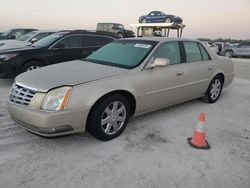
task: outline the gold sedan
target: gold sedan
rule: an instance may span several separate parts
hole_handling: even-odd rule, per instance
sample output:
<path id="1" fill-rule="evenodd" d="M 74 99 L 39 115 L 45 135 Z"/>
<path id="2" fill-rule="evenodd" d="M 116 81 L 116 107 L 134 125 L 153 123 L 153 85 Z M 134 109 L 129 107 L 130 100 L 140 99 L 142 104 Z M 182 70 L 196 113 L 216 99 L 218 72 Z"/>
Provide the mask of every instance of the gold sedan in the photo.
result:
<path id="1" fill-rule="evenodd" d="M 232 81 L 234 77 L 234 70 L 232 61 L 227 58 L 218 56 L 205 45 L 195 40 L 163 38 L 137 38 L 132 39 L 123 39 L 115 41 L 98 50 L 83 60 L 67 62 L 42 68 L 21 74 L 15 80 L 8 99 L 8 109 L 12 118 L 28 130 L 42 136 L 55 136 L 67 134 L 83 132 L 87 130 L 98 139 L 105 140 L 110 140 L 118 136 L 122 133 L 126 126 L 130 117 L 193 99 L 202 97 L 207 103 L 213 103 L 217 101 L 220 96 L 222 89 L 228 86 Z"/>

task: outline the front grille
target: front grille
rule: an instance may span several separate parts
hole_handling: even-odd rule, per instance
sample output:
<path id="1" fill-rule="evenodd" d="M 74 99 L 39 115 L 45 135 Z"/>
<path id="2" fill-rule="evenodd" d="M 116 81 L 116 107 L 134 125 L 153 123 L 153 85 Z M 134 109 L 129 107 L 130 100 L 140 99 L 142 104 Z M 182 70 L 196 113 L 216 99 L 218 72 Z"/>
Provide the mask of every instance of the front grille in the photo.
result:
<path id="1" fill-rule="evenodd" d="M 11 89 L 9 97 L 9 101 L 14 104 L 25 105 L 25 106 L 29 105 L 29 104 L 36 92 L 36 91 L 29 89 L 26 88 L 18 85 L 16 84 L 14 84 Z"/>

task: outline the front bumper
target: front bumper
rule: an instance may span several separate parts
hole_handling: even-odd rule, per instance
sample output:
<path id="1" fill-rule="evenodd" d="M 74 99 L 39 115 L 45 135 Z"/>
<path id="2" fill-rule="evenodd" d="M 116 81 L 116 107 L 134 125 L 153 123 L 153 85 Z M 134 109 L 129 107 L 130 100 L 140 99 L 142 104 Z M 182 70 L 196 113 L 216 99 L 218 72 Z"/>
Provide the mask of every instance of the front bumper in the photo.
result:
<path id="1" fill-rule="evenodd" d="M 26 129 L 36 134 L 47 137 L 59 136 L 69 134 L 77 133 L 85 131 L 85 127 L 88 111 L 86 110 L 67 110 L 55 112 L 50 112 L 39 110 L 30 109 L 24 106 L 15 105 L 8 102 L 7 107 L 10 114 L 11 118 L 22 126 Z"/>

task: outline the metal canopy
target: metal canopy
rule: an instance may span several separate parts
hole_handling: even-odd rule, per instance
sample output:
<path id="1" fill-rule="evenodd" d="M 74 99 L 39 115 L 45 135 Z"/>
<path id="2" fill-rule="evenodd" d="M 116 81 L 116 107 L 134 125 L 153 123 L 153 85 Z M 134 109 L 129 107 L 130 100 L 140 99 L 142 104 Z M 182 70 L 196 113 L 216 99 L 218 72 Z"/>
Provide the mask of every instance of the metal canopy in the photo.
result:
<path id="1" fill-rule="evenodd" d="M 171 30 L 176 30 L 177 32 L 177 38 L 181 38 L 182 37 L 183 29 L 184 29 L 186 25 L 182 24 L 174 23 L 138 23 L 136 24 L 130 24 L 130 26 L 136 28 L 137 30 L 136 37 L 140 36 L 144 37 L 147 36 L 146 31 L 149 30 L 155 31 L 158 30 L 164 31 L 164 35 L 162 36 L 169 37 L 170 31 Z M 140 34 L 141 32 L 141 36 Z"/>

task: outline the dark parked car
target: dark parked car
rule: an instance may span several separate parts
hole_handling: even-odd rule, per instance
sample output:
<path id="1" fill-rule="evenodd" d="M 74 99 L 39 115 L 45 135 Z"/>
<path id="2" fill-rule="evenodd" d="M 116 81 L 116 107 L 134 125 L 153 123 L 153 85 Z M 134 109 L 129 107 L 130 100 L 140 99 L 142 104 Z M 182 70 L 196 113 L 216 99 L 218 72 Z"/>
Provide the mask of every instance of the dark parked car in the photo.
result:
<path id="1" fill-rule="evenodd" d="M 227 57 L 235 57 L 239 56 L 250 57 L 250 40 L 249 42 L 245 41 L 247 42 L 243 42 L 236 46 L 229 46 L 222 48 L 221 55 L 223 55 Z"/>
<path id="2" fill-rule="evenodd" d="M 130 30 L 127 30 L 125 29 L 123 24 L 115 23 L 98 23 L 97 25 L 97 29 L 95 30 L 100 31 L 104 31 L 111 32 L 115 34 L 119 37 L 122 38 L 126 38 L 135 37 L 134 32 Z"/>
<path id="3" fill-rule="evenodd" d="M 170 23 L 174 22 L 175 23 L 179 23 L 181 24 L 183 20 L 183 19 L 177 16 L 173 15 L 166 14 L 160 11 L 151 11 L 149 14 L 139 17 L 139 23 L 160 23 L 164 22 L 166 23 Z"/>
<path id="4" fill-rule="evenodd" d="M 0 40 L 6 40 L 13 39 L 17 39 L 23 35 L 24 35 L 32 31 L 38 30 L 36 29 L 11 29 L 7 31 L 1 35 L 0 36 Z"/>
<path id="5" fill-rule="evenodd" d="M 39 68 L 40 67 L 52 64 L 68 61 L 84 58 L 91 54 L 94 51 L 119 37 L 111 33 L 107 32 L 101 32 L 79 31 L 63 31 L 48 36 L 29 46 L 7 50 L 0 50 L 0 78 L 12 78 L 21 73 L 27 71 Z"/>

